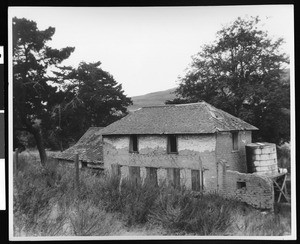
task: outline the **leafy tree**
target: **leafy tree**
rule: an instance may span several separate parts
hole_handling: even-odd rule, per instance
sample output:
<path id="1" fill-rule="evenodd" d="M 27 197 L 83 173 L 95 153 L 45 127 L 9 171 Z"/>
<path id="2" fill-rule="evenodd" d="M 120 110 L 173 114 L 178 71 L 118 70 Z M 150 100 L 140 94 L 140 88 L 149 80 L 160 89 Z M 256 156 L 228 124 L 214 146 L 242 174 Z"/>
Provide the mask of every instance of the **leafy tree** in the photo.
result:
<path id="1" fill-rule="evenodd" d="M 104 127 L 117 120 L 127 114 L 127 108 L 132 102 L 130 98 L 126 97 L 122 89 L 122 85 L 116 82 L 112 75 L 100 68 L 101 62 L 89 63 L 81 62 L 77 69 L 73 69 L 66 77 L 62 77 L 62 79 L 66 79 L 64 88 L 67 94 L 63 102 L 56 107 L 53 116 L 56 122 L 57 127 L 56 132 L 59 138 L 69 140 L 77 141 L 90 126 Z M 62 143 L 66 144 L 66 140 Z"/>
<path id="2" fill-rule="evenodd" d="M 179 78 L 180 84 L 176 91 L 177 98 L 171 101 L 166 101 L 166 103 L 178 103 L 197 102 L 203 100 L 248 122 L 256 126 L 261 130 L 254 132 L 254 140 L 263 140 L 280 144 L 290 139 L 290 119 L 289 115 L 290 101 L 288 67 L 289 59 L 287 55 L 280 50 L 281 46 L 284 40 L 281 38 L 274 40 L 271 39 L 266 31 L 262 31 L 259 26 L 261 22 L 258 17 L 252 17 L 248 19 L 238 18 L 228 26 L 222 28 L 217 34 L 216 41 L 211 44 L 203 46 L 201 51 L 193 57 L 192 63 L 185 76 Z"/>
<path id="3" fill-rule="evenodd" d="M 56 28 L 50 27 L 45 30 L 38 30 L 36 22 L 21 18 L 21 19 L 14 17 L 13 20 L 13 104 L 14 130 L 23 130 L 31 133 L 34 137 L 40 156 L 42 165 L 47 159 L 44 144 L 42 128 L 49 125 L 50 118 L 53 107 L 64 99 L 64 93 L 54 86 L 57 81 L 55 77 L 49 75 L 49 69 L 54 67 L 59 68 L 59 64 L 70 56 L 74 49 L 73 47 L 67 47 L 59 50 L 47 46 L 47 42 L 51 40 Z"/>

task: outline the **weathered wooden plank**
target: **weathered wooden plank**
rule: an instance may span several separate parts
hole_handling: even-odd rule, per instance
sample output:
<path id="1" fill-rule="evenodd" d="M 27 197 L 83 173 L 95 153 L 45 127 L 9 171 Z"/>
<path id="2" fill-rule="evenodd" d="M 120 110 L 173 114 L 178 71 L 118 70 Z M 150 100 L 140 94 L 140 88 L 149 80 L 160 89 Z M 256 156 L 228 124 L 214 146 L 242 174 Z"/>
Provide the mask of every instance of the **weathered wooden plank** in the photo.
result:
<path id="1" fill-rule="evenodd" d="M 113 176 L 115 176 L 119 177 L 121 174 L 121 172 L 120 165 L 116 164 L 112 164 L 111 166 L 111 170 L 113 171 L 111 171 Z"/>
<path id="2" fill-rule="evenodd" d="M 150 167 L 146 167 L 146 180 L 145 178 L 146 183 L 148 183 L 152 184 L 156 186 L 158 185 L 157 176 L 157 168 Z"/>
<path id="3" fill-rule="evenodd" d="M 132 183 L 136 184 L 136 185 L 141 183 L 140 171 L 140 167 L 136 166 L 129 166 L 129 179 L 130 179 Z"/>
<path id="4" fill-rule="evenodd" d="M 176 168 L 168 168 L 167 171 L 167 181 L 169 186 L 171 186 L 175 188 L 179 188 L 180 186 L 180 169 Z"/>
<path id="5" fill-rule="evenodd" d="M 192 186 L 192 190 L 195 191 L 200 191 L 200 171 L 198 170 L 191 170 Z"/>
<path id="6" fill-rule="evenodd" d="M 180 169 L 176 168 L 172 169 L 174 170 L 174 187 L 176 188 L 180 188 Z"/>

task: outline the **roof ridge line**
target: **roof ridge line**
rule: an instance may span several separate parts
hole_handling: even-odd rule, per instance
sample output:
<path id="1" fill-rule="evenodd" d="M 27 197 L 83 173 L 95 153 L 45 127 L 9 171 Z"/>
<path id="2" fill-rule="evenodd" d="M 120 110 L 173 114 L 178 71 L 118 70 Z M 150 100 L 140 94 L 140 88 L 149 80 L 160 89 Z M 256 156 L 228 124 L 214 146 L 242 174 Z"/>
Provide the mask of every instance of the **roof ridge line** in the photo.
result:
<path id="1" fill-rule="evenodd" d="M 206 102 L 204 101 L 199 101 L 201 102 L 190 103 L 174 104 L 157 105 L 144 106 L 141 108 L 148 108 L 163 107 L 173 107 L 177 106 L 175 107 L 186 106 L 200 104 L 206 104 Z"/>

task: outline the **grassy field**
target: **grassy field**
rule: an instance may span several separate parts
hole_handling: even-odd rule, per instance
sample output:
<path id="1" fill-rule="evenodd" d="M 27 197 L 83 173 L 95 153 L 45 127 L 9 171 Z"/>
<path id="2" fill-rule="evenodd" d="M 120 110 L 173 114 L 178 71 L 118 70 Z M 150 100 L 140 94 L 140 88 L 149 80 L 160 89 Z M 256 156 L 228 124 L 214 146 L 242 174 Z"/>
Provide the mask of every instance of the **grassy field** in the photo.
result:
<path id="1" fill-rule="evenodd" d="M 80 170 L 80 192 L 75 192 L 74 187 L 74 168 L 59 164 L 54 160 L 50 159 L 45 168 L 40 166 L 37 153 L 29 152 L 22 152 L 19 157 L 20 167 L 18 172 L 14 176 L 13 184 L 14 216 L 13 222 L 14 236 L 136 236 L 145 235 L 160 236 L 164 235 L 231 236 L 276 236 L 291 235 L 291 219 L 290 206 L 285 204 L 276 205 L 274 212 L 260 211 L 240 202 L 230 199 L 225 199 L 214 193 L 200 195 L 196 197 L 193 193 L 185 189 L 177 190 L 164 186 L 156 187 L 149 185 L 133 186 L 129 181 L 123 181 L 120 186 L 118 179 L 88 170 Z"/>

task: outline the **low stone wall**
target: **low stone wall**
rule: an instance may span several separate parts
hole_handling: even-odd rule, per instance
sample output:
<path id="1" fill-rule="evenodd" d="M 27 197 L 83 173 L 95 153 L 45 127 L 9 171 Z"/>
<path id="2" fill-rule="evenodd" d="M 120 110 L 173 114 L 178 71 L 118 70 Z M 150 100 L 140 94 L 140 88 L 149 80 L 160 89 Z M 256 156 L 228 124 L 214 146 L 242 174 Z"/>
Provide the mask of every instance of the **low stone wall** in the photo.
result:
<path id="1" fill-rule="evenodd" d="M 221 191 L 224 195 L 228 197 L 232 197 L 244 202 L 257 208 L 264 209 L 273 209 L 274 201 L 274 192 L 273 183 L 271 179 L 266 176 L 259 175 L 255 174 L 248 174 L 242 173 L 235 171 L 227 170 L 224 179 L 223 186 Z"/>

